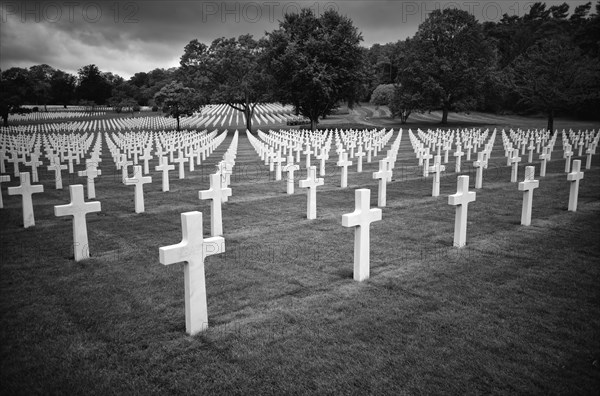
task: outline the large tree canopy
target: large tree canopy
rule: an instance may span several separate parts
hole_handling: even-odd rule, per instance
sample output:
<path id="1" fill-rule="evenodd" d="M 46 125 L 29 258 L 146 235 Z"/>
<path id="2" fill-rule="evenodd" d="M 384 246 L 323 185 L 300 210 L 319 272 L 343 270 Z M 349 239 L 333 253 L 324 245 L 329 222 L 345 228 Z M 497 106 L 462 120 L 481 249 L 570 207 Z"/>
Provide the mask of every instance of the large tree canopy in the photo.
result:
<path id="1" fill-rule="evenodd" d="M 192 88 L 184 87 L 182 83 L 176 82 L 172 82 L 164 87 L 155 95 L 154 99 L 157 105 L 161 107 L 166 116 L 174 117 L 177 121 L 177 130 L 180 131 L 180 116 L 190 116 L 200 109 L 201 100 L 197 92 Z"/>
<path id="2" fill-rule="evenodd" d="M 327 116 L 341 100 L 348 101 L 350 105 L 357 99 L 361 90 L 361 83 L 365 80 L 364 53 L 359 45 L 363 38 L 350 19 L 332 10 L 327 11 L 318 19 L 310 9 L 302 9 L 300 14 L 286 14 L 278 29 L 268 34 L 268 56 L 269 68 L 276 82 L 273 93 L 280 102 L 294 105 L 298 112 L 311 120 L 311 129 L 315 129 L 319 117 Z"/>
<path id="3" fill-rule="evenodd" d="M 92 101 L 97 104 L 104 104 L 111 95 L 111 84 L 107 79 L 100 71 L 96 65 L 91 64 L 82 67 L 78 71 L 78 85 L 76 91 L 78 99 Z"/>
<path id="4" fill-rule="evenodd" d="M 540 41 L 514 60 L 506 71 L 506 80 L 509 86 L 519 94 L 520 102 L 533 110 L 544 112 L 548 117 L 548 130 L 552 131 L 555 111 L 570 110 L 589 101 L 598 100 L 600 89 L 600 68 L 598 60 L 582 56 L 580 49 L 576 47 L 567 39 L 554 38 Z"/>
<path id="5" fill-rule="evenodd" d="M 31 81 L 28 69 L 13 67 L 2 72 L 0 76 L 0 115 L 3 121 L 3 126 L 8 126 L 8 118 L 9 114 L 16 114 L 26 112 L 21 106 L 25 103 L 28 93 L 31 89 Z"/>
<path id="6" fill-rule="evenodd" d="M 250 132 L 252 128 L 252 118 L 256 104 L 267 101 L 269 97 L 269 76 L 266 70 L 264 59 L 264 41 L 255 41 L 251 35 L 243 35 L 238 38 L 218 38 L 208 47 L 197 40 L 192 40 L 186 47 L 180 61 L 182 75 L 188 84 L 199 88 L 206 92 L 210 92 L 210 101 L 214 103 L 226 103 L 233 108 L 243 112 L 246 119 L 246 127 Z"/>
<path id="7" fill-rule="evenodd" d="M 466 110 L 475 107 L 486 79 L 495 66 L 495 55 L 492 47 L 484 38 L 481 26 L 472 15 L 465 11 L 454 9 L 434 10 L 420 26 L 414 38 L 406 43 L 404 55 L 401 60 L 398 80 L 410 95 L 419 93 L 408 89 L 416 86 L 422 94 L 428 109 L 443 109 L 442 123 L 447 123 L 448 110 Z"/>

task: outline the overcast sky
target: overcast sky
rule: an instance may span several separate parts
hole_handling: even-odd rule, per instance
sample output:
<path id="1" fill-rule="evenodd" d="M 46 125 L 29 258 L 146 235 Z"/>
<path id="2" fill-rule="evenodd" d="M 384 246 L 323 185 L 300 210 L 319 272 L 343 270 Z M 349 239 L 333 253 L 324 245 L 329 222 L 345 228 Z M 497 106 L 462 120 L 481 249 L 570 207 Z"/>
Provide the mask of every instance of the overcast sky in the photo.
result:
<path id="1" fill-rule="evenodd" d="M 451 7 L 471 12 L 480 21 L 498 21 L 504 13 L 523 16 L 535 1 L 503 1 L 475 0 L 445 1 L 259 1 L 91 1 L 81 0 L 49 1 L 0 1 L 0 68 L 4 70 L 14 66 L 25 67 L 45 63 L 74 74 L 84 65 L 96 64 L 101 71 L 110 71 L 127 79 L 137 72 L 177 66 L 185 45 L 194 38 L 208 44 L 217 37 L 232 37 L 249 32 L 257 38 L 277 28 L 285 13 L 296 12 L 302 7 L 312 8 L 318 15 L 330 7 L 351 18 L 362 34 L 364 46 L 369 47 L 375 43 L 393 42 L 414 35 L 419 25 L 433 9 Z M 587 1 L 569 1 L 571 9 Z M 558 4 L 562 1 L 546 1 L 548 5 Z"/>

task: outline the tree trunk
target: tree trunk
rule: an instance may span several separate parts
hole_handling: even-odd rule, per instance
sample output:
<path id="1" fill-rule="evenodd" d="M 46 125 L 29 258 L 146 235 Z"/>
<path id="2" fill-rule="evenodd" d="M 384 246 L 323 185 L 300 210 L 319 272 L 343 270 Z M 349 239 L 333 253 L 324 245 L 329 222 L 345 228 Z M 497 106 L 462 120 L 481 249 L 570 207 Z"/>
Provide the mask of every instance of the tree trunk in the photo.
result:
<path id="1" fill-rule="evenodd" d="M 180 121 L 179 114 L 176 118 L 177 122 L 177 131 L 180 131 Z"/>
<path id="2" fill-rule="evenodd" d="M 317 116 L 317 119 L 315 119 L 311 118 L 311 131 L 315 131 L 317 124 L 318 118 Z"/>
<path id="3" fill-rule="evenodd" d="M 249 132 L 252 133 L 252 115 L 250 107 L 247 104 L 244 111 L 244 112 L 246 119 L 246 127 Z"/>
<path id="4" fill-rule="evenodd" d="M 3 126 L 8 127 L 8 114 L 2 114 Z"/>
<path id="5" fill-rule="evenodd" d="M 448 109 L 447 105 L 444 105 L 443 110 L 443 114 L 441 122 L 441 124 L 447 124 L 448 120 Z"/>
<path id="6" fill-rule="evenodd" d="M 548 113 L 548 120 L 547 129 L 551 134 L 554 130 L 554 110 L 552 109 L 550 109 Z"/>

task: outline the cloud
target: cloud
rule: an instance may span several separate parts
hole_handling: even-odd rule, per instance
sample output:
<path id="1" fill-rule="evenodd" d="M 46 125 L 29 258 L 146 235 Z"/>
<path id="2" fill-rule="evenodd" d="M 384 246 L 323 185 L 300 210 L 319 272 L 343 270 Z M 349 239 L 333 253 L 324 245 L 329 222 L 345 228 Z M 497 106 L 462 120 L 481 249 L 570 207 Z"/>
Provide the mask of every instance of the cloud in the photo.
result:
<path id="1" fill-rule="evenodd" d="M 485 0 L 473 1 L 325 1 L 321 0 L 299 1 L 115 1 L 25 1 L 0 1 L 0 68 L 4 69 L 14 66 L 26 67 L 43 63 L 73 73 L 84 65 L 95 64 L 103 71 L 110 71 L 127 78 L 137 72 L 177 66 L 184 47 L 190 40 L 195 39 L 208 44 L 217 37 L 232 37 L 248 33 L 258 37 L 277 28 L 285 13 L 298 11 L 302 7 L 310 7 L 318 16 L 328 9 L 334 9 L 351 18 L 364 37 L 363 45 L 369 47 L 374 44 L 393 42 L 413 35 L 421 23 L 434 8 L 455 7 L 470 11 L 481 21 L 499 19 L 502 13 L 524 15 L 533 1 L 513 1 L 509 2 Z M 571 9 L 586 1 L 570 1 Z M 548 5 L 561 2 L 551 0 Z"/>

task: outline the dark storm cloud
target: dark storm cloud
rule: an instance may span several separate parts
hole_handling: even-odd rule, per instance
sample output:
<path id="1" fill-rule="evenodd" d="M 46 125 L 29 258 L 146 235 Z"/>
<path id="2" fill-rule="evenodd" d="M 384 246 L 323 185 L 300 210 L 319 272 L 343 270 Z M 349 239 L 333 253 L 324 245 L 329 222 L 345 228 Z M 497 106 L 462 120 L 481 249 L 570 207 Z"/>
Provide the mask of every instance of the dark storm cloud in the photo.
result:
<path id="1" fill-rule="evenodd" d="M 103 71 L 111 71 L 127 78 L 136 72 L 177 66 L 184 47 L 190 40 L 197 39 L 207 44 L 217 37 L 232 37 L 248 33 L 260 38 L 265 32 L 276 29 L 285 12 L 296 12 L 302 7 L 311 8 L 318 16 L 328 9 L 334 9 L 351 18 L 362 33 L 364 46 L 380 43 L 394 42 L 414 34 L 420 24 L 433 9 L 452 7 L 470 11 L 481 21 L 498 20 L 503 13 L 523 15 L 534 1 L 313 1 L 98 1 L 74 0 L 70 1 L 0 1 L 0 68 L 5 69 L 14 66 L 28 67 L 34 64 L 44 63 L 73 73 L 83 65 L 94 63 Z M 570 1 L 571 9 L 586 1 Z"/>

